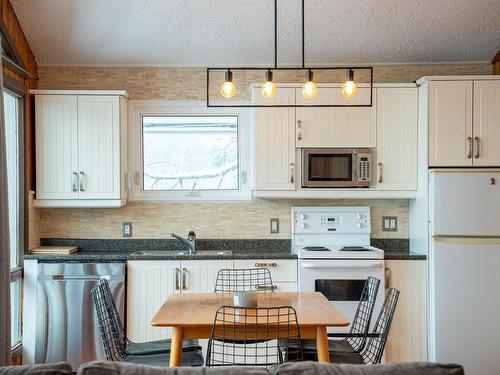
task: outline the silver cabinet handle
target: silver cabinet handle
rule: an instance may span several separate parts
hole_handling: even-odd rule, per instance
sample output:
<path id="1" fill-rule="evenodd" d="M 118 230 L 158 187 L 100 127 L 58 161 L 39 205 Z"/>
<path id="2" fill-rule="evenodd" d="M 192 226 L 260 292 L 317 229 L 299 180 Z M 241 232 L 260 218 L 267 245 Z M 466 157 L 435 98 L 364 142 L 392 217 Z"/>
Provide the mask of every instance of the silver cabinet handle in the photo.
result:
<path id="1" fill-rule="evenodd" d="M 379 176 L 378 183 L 383 183 L 383 172 L 382 174 L 383 164 L 381 162 L 377 162 L 379 163 L 377 164 L 379 169 Z"/>
<path id="2" fill-rule="evenodd" d="M 385 287 L 386 289 L 390 288 L 391 276 L 391 270 L 389 268 L 385 268 Z"/>
<path id="3" fill-rule="evenodd" d="M 78 184 L 78 173 L 76 172 L 72 172 L 72 190 L 73 192 L 77 192 L 78 190 L 77 186 Z"/>
<path id="4" fill-rule="evenodd" d="M 470 137 L 467 137 L 467 141 L 469 146 L 468 151 L 467 158 L 470 159 L 472 158 L 472 151 L 473 153 L 472 147 L 473 149 L 472 141 L 472 137 L 468 136 Z"/>
<path id="5" fill-rule="evenodd" d="M 480 156 L 480 138 L 476 136 L 474 139 L 474 140 L 476 144 L 475 151 L 475 156 L 474 156 L 477 160 Z"/>
<path id="6" fill-rule="evenodd" d="M 297 140 L 302 140 L 302 122 L 303 121 L 299 120 L 297 122 L 297 129 L 296 127 L 297 133 Z"/>
<path id="7" fill-rule="evenodd" d="M 82 192 L 86 191 L 84 189 L 84 181 L 85 173 L 82 171 L 80 171 L 80 191 Z"/>
<path id="8" fill-rule="evenodd" d="M 186 280 L 187 276 L 187 270 L 186 268 L 182 268 L 182 290 L 187 290 Z"/>
<path id="9" fill-rule="evenodd" d="M 277 286 L 275 285 L 256 285 L 255 288 L 257 290 L 273 290 L 273 291 L 277 289 Z"/>
<path id="10" fill-rule="evenodd" d="M 255 263 L 255 267 L 259 268 L 264 267 L 277 267 L 277 263 Z"/>
<path id="11" fill-rule="evenodd" d="M 177 268 L 175 270 L 175 290 L 179 290 L 180 289 L 179 282 L 179 276 L 180 270 L 181 269 Z"/>
<path id="12" fill-rule="evenodd" d="M 294 163 L 290 163 L 290 183 L 294 183 L 294 178 L 295 180 L 294 174 L 295 176 L 295 167 Z"/>

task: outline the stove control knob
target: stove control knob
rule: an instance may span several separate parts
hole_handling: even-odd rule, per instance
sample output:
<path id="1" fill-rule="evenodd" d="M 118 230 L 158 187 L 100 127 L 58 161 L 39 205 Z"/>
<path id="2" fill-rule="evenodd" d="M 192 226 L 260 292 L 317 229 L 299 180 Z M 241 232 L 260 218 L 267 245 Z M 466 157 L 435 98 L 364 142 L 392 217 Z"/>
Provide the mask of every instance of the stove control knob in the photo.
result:
<path id="1" fill-rule="evenodd" d="M 358 213 L 356 216 L 356 217 L 359 221 L 362 217 L 361 214 Z"/>
<path id="2" fill-rule="evenodd" d="M 302 222 L 300 225 L 301 230 L 302 229 L 305 229 L 306 225 L 306 224 Z"/>
<path id="3" fill-rule="evenodd" d="M 357 224 L 357 228 L 360 229 L 362 226 L 361 222 L 358 222 Z"/>
<path id="4" fill-rule="evenodd" d="M 300 214 L 300 216 L 299 216 L 301 220 L 304 220 L 305 219 L 305 215 L 304 214 Z"/>

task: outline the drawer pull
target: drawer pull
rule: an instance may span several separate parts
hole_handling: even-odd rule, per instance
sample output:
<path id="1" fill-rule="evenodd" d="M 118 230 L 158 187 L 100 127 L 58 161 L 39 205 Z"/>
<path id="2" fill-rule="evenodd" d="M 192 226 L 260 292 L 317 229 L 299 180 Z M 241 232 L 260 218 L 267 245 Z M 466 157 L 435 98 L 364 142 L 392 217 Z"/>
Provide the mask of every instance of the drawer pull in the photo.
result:
<path id="1" fill-rule="evenodd" d="M 277 288 L 277 286 L 275 285 L 257 285 L 254 287 L 258 290 L 276 290 Z"/>
<path id="2" fill-rule="evenodd" d="M 255 263 L 255 267 L 259 268 L 264 267 L 277 267 L 277 263 Z"/>

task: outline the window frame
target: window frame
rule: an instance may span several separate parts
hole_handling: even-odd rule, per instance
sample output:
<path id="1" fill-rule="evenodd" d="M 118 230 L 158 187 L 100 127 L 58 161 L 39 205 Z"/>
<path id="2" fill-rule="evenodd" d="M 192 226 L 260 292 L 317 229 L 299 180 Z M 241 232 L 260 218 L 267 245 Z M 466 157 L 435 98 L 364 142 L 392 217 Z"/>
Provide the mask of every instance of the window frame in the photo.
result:
<path id="1" fill-rule="evenodd" d="M 28 246 L 28 236 L 27 232 L 28 224 L 28 191 L 26 188 L 26 127 L 25 116 L 26 94 L 26 88 L 18 81 L 3 73 L 3 90 L 16 97 L 18 101 L 18 162 L 19 166 L 18 175 L 19 182 L 18 187 L 19 204 L 18 208 L 19 212 L 18 222 L 19 228 L 17 249 L 18 249 L 17 259 L 18 261 L 16 267 L 10 268 L 10 285 L 15 282 L 19 281 L 20 285 L 20 293 L 19 314 L 18 318 L 20 329 L 19 335 L 20 341 L 14 344 L 11 348 L 13 354 L 13 358 L 21 354 L 23 338 L 23 322 L 22 318 L 23 310 L 23 296 L 22 298 L 24 272 L 23 265 L 23 256 Z"/>
<path id="2" fill-rule="evenodd" d="M 251 111 L 245 108 L 207 108 L 205 101 L 157 100 L 130 100 L 129 105 L 129 146 L 130 150 L 128 163 L 130 167 L 129 184 L 129 201 L 234 201 L 251 200 L 252 189 L 251 184 L 252 179 L 251 166 L 251 134 L 250 130 L 251 118 Z M 238 148 L 239 190 L 221 190 L 195 189 L 196 194 L 190 195 L 190 189 L 180 190 L 143 190 L 143 157 L 142 120 L 143 116 L 238 116 L 238 122 L 237 138 Z"/>

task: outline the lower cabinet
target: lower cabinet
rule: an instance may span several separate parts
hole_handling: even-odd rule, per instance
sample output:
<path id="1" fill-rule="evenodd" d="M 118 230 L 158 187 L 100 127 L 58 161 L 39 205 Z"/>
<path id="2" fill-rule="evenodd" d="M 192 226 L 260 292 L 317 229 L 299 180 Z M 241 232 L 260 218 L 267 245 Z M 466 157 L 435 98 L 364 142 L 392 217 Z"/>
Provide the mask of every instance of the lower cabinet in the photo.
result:
<path id="1" fill-rule="evenodd" d="M 128 261 L 127 266 L 127 335 L 131 340 L 139 342 L 163 339 L 171 337 L 171 329 L 154 327 L 149 323 L 169 295 L 176 293 L 200 293 L 213 292 L 218 271 L 224 268 L 244 268 L 265 267 L 270 269 L 273 278 L 273 282 L 277 287 L 276 291 L 291 292 L 297 291 L 297 260 L 284 259 L 264 260 L 246 260 L 219 259 L 215 260 L 208 260 Z"/>
<path id="2" fill-rule="evenodd" d="M 386 345 L 385 358 L 387 362 L 427 361 L 427 325 L 426 312 L 427 300 L 426 296 L 427 282 L 427 262 L 423 260 L 386 260 L 385 262 L 387 273 L 386 288 L 393 287 L 400 290 L 400 294 L 394 318 Z M 378 314 L 377 310 L 374 314 Z"/>

